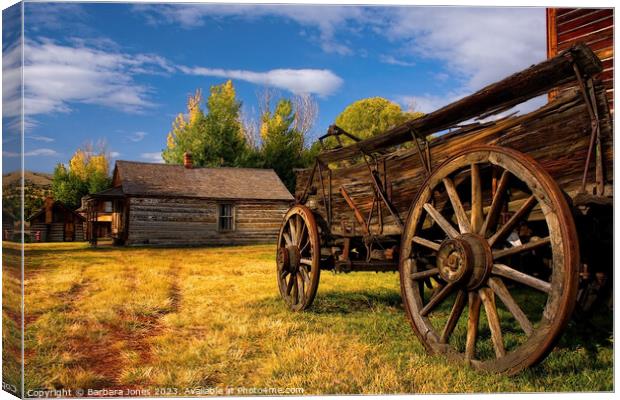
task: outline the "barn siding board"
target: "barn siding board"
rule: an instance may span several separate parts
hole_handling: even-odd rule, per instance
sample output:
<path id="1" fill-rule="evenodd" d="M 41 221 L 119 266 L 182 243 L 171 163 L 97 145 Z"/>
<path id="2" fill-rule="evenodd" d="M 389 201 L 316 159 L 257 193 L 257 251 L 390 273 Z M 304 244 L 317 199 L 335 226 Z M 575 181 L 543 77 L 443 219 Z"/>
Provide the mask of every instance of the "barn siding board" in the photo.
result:
<path id="1" fill-rule="evenodd" d="M 613 46 L 614 9 L 609 8 L 605 9 L 585 8 L 547 8 L 547 43 L 548 57 L 553 57 L 559 52 L 569 48 L 577 42 L 582 42 L 588 45 L 603 62 L 604 71 L 596 78 L 601 80 L 606 90 L 610 110 L 613 112 L 613 55 L 614 51 Z M 551 99 L 559 92 L 555 91 L 549 94 Z"/>
<path id="2" fill-rule="evenodd" d="M 129 228 L 126 244 L 131 245 L 149 244 L 156 245 L 213 245 L 262 243 L 275 241 L 282 218 L 291 205 L 291 201 L 229 201 L 222 201 L 188 198 L 129 197 Z M 220 203 L 234 204 L 235 230 L 227 232 L 218 232 L 218 207 Z"/>

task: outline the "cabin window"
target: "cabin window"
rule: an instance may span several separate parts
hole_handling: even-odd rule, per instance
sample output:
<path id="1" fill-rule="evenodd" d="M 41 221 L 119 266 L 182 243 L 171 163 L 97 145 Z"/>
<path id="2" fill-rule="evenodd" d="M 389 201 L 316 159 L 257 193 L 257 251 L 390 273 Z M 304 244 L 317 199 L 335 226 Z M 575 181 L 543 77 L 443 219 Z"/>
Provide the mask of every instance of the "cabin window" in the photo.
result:
<path id="1" fill-rule="evenodd" d="M 233 205 L 231 204 L 219 204 L 218 227 L 219 231 L 230 231 L 234 230 L 234 226 Z"/>
<path id="2" fill-rule="evenodd" d="M 104 202 L 104 208 L 103 212 L 110 213 L 112 212 L 112 203 L 111 201 L 108 201 Z"/>

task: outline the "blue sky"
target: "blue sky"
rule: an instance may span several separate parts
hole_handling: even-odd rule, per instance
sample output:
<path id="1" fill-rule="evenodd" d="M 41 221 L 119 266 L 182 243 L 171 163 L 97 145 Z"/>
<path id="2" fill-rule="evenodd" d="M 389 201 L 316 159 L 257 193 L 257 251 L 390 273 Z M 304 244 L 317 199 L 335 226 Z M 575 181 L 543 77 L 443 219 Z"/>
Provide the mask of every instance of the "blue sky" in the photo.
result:
<path id="1" fill-rule="evenodd" d="M 30 170 L 51 172 L 56 163 L 67 161 L 76 148 L 88 141 L 105 141 L 113 159 L 157 161 L 174 117 L 184 110 L 187 97 L 199 87 L 207 94 L 210 86 L 232 78 L 247 117 L 256 117 L 257 92 L 266 87 L 274 87 L 284 96 L 308 94 L 316 97 L 319 107 L 318 119 L 311 133 L 312 139 L 322 134 L 347 105 L 361 98 L 379 96 L 422 111 L 431 111 L 500 78 L 540 61 L 545 57 L 545 8 L 483 8 L 308 6 L 259 6 L 161 4 L 25 3 L 25 164 Z M 8 159 L 15 156 L 6 142 L 13 110 L 10 93 L 4 90 L 4 173 L 13 165 Z M 19 49 L 5 40 L 3 47 L 5 61 Z M 8 14 L 4 11 L 4 27 L 6 32 Z M 5 62 L 5 74 L 12 64 Z"/>

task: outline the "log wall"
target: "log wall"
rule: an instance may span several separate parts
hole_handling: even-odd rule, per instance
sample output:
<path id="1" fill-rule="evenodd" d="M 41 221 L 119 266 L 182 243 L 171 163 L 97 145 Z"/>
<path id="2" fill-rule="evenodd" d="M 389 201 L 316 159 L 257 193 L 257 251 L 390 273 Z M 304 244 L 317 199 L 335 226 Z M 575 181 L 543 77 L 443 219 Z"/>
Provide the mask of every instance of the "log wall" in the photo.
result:
<path id="1" fill-rule="evenodd" d="M 35 222 L 33 221 L 30 226 L 30 232 L 32 240 L 34 240 L 36 230 L 41 232 L 41 242 L 61 242 L 65 241 L 64 234 L 64 222 L 57 222 L 49 224 L 49 229 L 47 224 L 40 222 Z M 77 221 L 74 226 L 75 231 L 74 235 L 75 237 L 74 241 L 85 241 L 83 223 Z"/>
<path id="2" fill-rule="evenodd" d="M 291 205 L 290 201 L 224 201 L 223 203 L 234 205 L 234 231 L 218 232 L 218 201 L 192 198 L 155 198 L 129 197 L 129 222 L 126 245 L 141 245 L 145 244 L 164 245 L 223 245 L 275 242 L 283 216 Z"/>
<path id="3" fill-rule="evenodd" d="M 436 166 L 461 151 L 476 145 L 490 144 L 513 148 L 531 156 L 539 162 L 569 196 L 574 196 L 579 190 L 591 132 L 589 115 L 580 93 L 572 89 L 540 109 L 521 117 L 515 116 L 484 125 L 468 132 L 447 134 L 431 142 L 432 165 Z M 342 235 L 341 220 L 351 227 L 354 220 L 354 214 L 338 191 L 341 186 L 345 188 L 364 216 L 368 216 L 372 205 L 373 189 L 367 165 L 363 163 L 345 168 L 332 168 L 331 177 L 332 195 L 332 233 Z M 426 175 L 415 148 L 397 151 L 385 157 L 387 170 L 387 181 L 392 193 L 391 200 L 404 223 L 409 208 Z M 613 137 L 611 120 L 607 106 L 605 88 L 599 84 L 596 91 L 601 119 L 601 131 L 606 184 L 605 195 L 612 196 L 613 170 Z M 327 221 L 327 217 L 318 170 L 311 185 L 317 192 L 309 196 L 306 204 Z M 384 234 L 399 234 L 400 230 L 385 207 L 383 207 Z M 297 199 L 303 194 L 311 169 L 298 171 L 296 193 Z M 323 180 L 326 195 L 329 190 L 329 171 L 323 170 Z M 378 219 L 373 217 L 370 230 L 377 233 Z M 592 163 L 587 181 L 594 183 L 594 168 Z M 357 235 L 361 235 L 361 229 L 358 224 Z"/>

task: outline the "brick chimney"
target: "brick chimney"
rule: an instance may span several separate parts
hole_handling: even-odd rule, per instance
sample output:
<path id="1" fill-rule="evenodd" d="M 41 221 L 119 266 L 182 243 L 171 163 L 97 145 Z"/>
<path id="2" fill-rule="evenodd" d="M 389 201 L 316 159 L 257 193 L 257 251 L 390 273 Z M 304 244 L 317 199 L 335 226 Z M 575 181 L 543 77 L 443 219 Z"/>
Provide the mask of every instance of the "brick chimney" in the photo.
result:
<path id="1" fill-rule="evenodd" d="M 185 152 L 184 155 L 184 167 L 188 169 L 190 169 L 193 167 L 192 156 L 190 152 Z"/>

